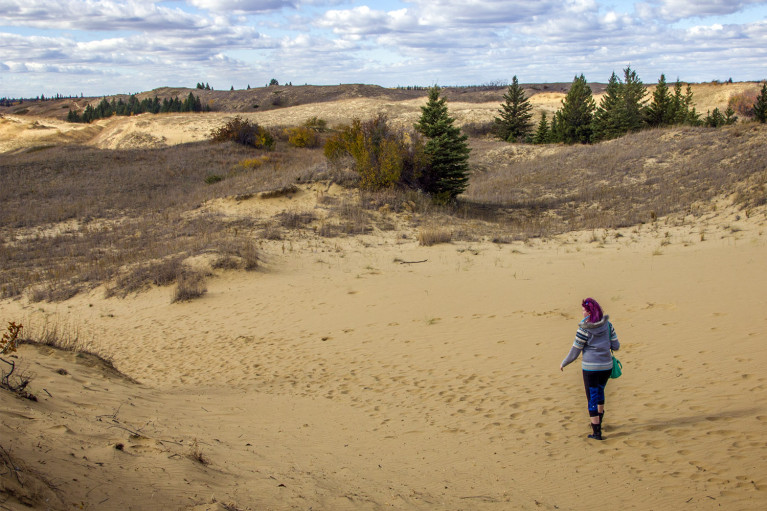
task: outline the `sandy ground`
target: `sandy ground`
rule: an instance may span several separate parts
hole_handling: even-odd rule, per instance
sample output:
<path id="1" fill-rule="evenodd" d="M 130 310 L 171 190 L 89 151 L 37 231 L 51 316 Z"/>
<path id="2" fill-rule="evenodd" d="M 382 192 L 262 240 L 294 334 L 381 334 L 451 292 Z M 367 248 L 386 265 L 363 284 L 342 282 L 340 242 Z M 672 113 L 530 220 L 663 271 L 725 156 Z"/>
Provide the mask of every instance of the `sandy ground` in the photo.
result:
<path id="1" fill-rule="evenodd" d="M 171 304 L 171 288 L 159 288 L 123 299 L 104 299 L 103 288 L 58 304 L 0 301 L 0 320 L 23 322 L 31 333 L 54 327 L 114 360 L 115 367 L 136 382 L 109 372 L 92 358 L 25 345 L 17 360 L 33 377 L 30 389 L 40 400 L 34 403 L 0 392 L 0 509 L 18 509 L 21 502 L 33 502 L 34 509 L 168 510 L 361 509 L 602 509 L 607 505 L 624 509 L 761 509 L 767 505 L 767 379 L 762 368 L 767 364 L 767 292 L 765 210 L 744 213 L 719 207 L 717 214 L 672 226 L 659 223 L 619 231 L 570 233 L 551 240 L 497 245 L 488 241 L 420 247 L 410 231 L 376 232 L 369 236 L 335 239 L 312 237 L 263 243 L 266 265 L 258 272 L 218 271 L 201 300 Z M 579 363 L 559 372 L 559 364 L 571 346 L 580 313 L 580 300 L 589 295 L 601 301 L 614 324 L 622 344 L 623 377 L 608 384 L 604 442 L 586 439 L 589 429 Z M 272 215 L 275 207 L 312 208 L 309 190 L 298 202 L 220 201 L 207 205 L 229 214 Z"/>
<path id="2" fill-rule="evenodd" d="M 123 299 L 105 299 L 103 288 L 58 304 L 0 300 L 0 322 L 21 321 L 33 338 L 51 330 L 113 360 L 122 377 L 92 357 L 23 344 L 14 361 L 32 378 L 30 389 L 40 401 L 30 402 L 0 391 L 0 509 L 182 510 L 347 509 L 602 509 L 608 505 L 628 509 L 761 509 L 767 507 L 767 375 L 767 292 L 765 210 L 735 211 L 721 205 L 714 214 L 612 231 L 570 233 L 553 239 L 498 245 L 488 241 L 419 247 L 415 230 L 400 229 L 352 238 L 299 237 L 261 242 L 266 264 L 257 272 L 215 271 L 201 300 L 171 304 L 171 288 L 159 288 Z M 200 140 L 232 113 L 106 119 L 88 126 L 17 116 L 0 117 L 0 151 L 74 142 L 109 148 L 161 145 Z M 558 370 L 576 331 L 582 297 L 597 297 L 611 317 L 622 343 L 623 377 L 608 384 L 604 442 L 590 441 L 579 364 Z M 422 101 L 392 103 L 360 98 L 332 105 L 311 105 L 246 115 L 265 125 L 286 125 L 317 115 L 334 124 L 384 111 L 403 125 L 416 121 Z M 306 189 L 290 198 L 211 201 L 199 210 L 267 218 L 282 210 L 313 210 L 320 189 Z M 451 112 L 461 123 L 492 119 L 499 105 L 450 103 Z M 695 89 L 700 112 L 738 90 L 739 83 Z M 562 96 L 540 93 L 533 102 L 537 110 L 556 110 Z"/>
<path id="3" fill-rule="evenodd" d="M 158 115 L 146 114 L 130 117 L 114 117 L 100 120 L 88 125 L 72 124 L 59 120 L 7 115 L 0 117 L 0 153 L 26 148 L 72 143 L 85 144 L 105 149 L 115 149 L 139 147 L 159 147 L 208 139 L 212 130 L 219 127 L 237 115 L 266 126 L 296 126 L 313 117 L 323 118 L 331 127 L 347 124 L 354 117 L 366 119 L 384 112 L 395 126 L 411 127 L 419 119 L 425 98 L 401 101 L 362 97 L 326 103 L 315 103 L 260 112 L 239 114 L 216 112 L 201 114 L 168 114 Z M 714 84 L 693 84 L 695 106 L 702 117 L 715 108 L 724 111 L 731 96 L 745 92 L 759 92 L 759 84 L 750 82 Z M 498 114 L 500 102 L 478 103 L 449 102 L 450 115 L 454 117 L 458 125 L 491 122 Z M 566 94 L 555 92 L 540 92 L 529 97 L 533 110 L 535 125 L 540 119 L 541 113 L 545 112 L 550 120 L 554 112 L 560 108 Z M 655 86 L 650 85 L 646 99 L 650 102 Z M 599 103 L 602 94 L 594 94 L 594 100 Z M 669 83 L 672 92 L 674 83 Z"/>

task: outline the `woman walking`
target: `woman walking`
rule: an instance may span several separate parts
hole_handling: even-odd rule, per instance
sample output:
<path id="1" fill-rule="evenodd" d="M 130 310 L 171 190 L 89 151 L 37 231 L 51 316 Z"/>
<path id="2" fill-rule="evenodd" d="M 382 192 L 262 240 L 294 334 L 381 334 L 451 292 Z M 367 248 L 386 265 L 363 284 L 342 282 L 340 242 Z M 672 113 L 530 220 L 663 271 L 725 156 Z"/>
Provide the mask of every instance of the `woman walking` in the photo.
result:
<path id="1" fill-rule="evenodd" d="M 592 298 L 588 298 L 582 301 L 583 317 L 578 328 L 572 348 L 560 365 L 560 370 L 577 359 L 579 355 L 583 353 L 582 360 L 583 380 L 588 402 L 588 409 L 593 433 L 587 436 L 593 439 L 602 440 L 602 421 L 604 414 L 605 395 L 604 390 L 607 382 L 611 374 L 613 365 L 611 351 L 617 351 L 620 346 L 617 336 L 608 316 L 603 314 L 602 307 Z"/>

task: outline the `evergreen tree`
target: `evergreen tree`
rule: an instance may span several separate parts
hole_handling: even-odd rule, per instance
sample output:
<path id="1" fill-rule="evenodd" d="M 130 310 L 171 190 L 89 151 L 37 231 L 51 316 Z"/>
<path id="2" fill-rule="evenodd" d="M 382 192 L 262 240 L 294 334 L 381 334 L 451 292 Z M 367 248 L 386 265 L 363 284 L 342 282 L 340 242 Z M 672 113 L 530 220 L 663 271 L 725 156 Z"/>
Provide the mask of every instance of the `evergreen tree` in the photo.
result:
<path id="1" fill-rule="evenodd" d="M 767 82 L 765 82 L 757 99 L 753 106 L 754 113 L 754 117 L 758 122 L 763 123 L 767 122 Z"/>
<path id="2" fill-rule="evenodd" d="M 595 109 L 595 103 L 590 89 L 583 74 L 575 77 L 566 97 L 562 102 L 562 107 L 557 113 L 557 138 L 566 143 L 589 143 L 592 139 L 592 122 Z"/>
<path id="3" fill-rule="evenodd" d="M 721 113 L 718 108 L 714 108 L 715 110 L 707 112 L 707 115 L 704 121 L 704 125 L 708 127 L 718 128 L 726 123 L 726 119 Z"/>
<path id="4" fill-rule="evenodd" d="M 654 127 L 672 124 L 673 114 L 674 116 L 672 99 L 666 83 L 665 75 L 661 74 L 659 81 L 653 94 L 653 99 L 647 110 L 647 125 Z"/>
<path id="5" fill-rule="evenodd" d="M 549 129 L 548 142 L 552 143 L 556 143 L 563 142 L 563 134 L 561 128 L 561 111 L 559 110 L 553 114 Z"/>
<path id="6" fill-rule="evenodd" d="M 697 111 L 693 103 L 693 94 L 692 90 L 691 85 L 688 84 L 686 89 L 685 100 L 684 104 L 686 112 L 686 117 L 685 124 L 693 126 L 699 126 L 702 122 L 700 119 L 700 115 Z"/>
<path id="7" fill-rule="evenodd" d="M 516 74 L 508 88 L 507 94 L 502 95 L 506 102 L 501 104 L 500 116 L 494 119 L 496 134 L 499 138 L 508 142 L 518 142 L 523 140 L 528 134 L 532 127 L 532 106 L 526 97 L 523 89 L 519 85 Z"/>
<path id="8" fill-rule="evenodd" d="M 687 114 L 685 110 L 685 98 L 682 92 L 682 85 L 678 78 L 677 79 L 674 86 L 674 92 L 672 96 L 670 96 L 669 119 L 668 124 L 684 124 L 686 120 Z"/>
<path id="9" fill-rule="evenodd" d="M 738 118 L 735 114 L 735 113 L 734 109 L 730 106 L 729 105 L 725 112 L 725 125 L 731 125 L 736 123 Z"/>
<path id="10" fill-rule="evenodd" d="M 67 116 L 67 122 L 76 123 L 82 122 L 81 118 L 80 117 L 77 113 L 77 112 L 71 109 L 70 109 Z"/>
<path id="11" fill-rule="evenodd" d="M 533 144 L 544 144 L 549 142 L 550 136 L 550 130 L 549 125 L 547 119 L 546 112 L 542 112 L 541 119 L 539 123 L 533 139 Z"/>
<path id="12" fill-rule="evenodd" d="M 468 183 L 469 166 L 468 161 L 470 150 L 466 141 L 468 137 L 462 134 L 460 129 L 454 125 L 454 119 L 449 116 L 445 98 L 440 98 L 440 90 L 438 86 L 430 88 L 427 104 L 421 107 L 422 113 L 421 117 L 415 125 L 415 129 L 426 137 L 425 153 L 429 163 L 427 168 L 423 173 L 419 181 L 423 189 L 432 195 L 435 201 L 442 203 L 448 203 L 465 190 Z"/>
<path id="13" fill-rule="evenodd" d="M 593 123 L 593 134 L 594 140 L 606 140 L 616 138 L 628 132 L 623 122 L 622 107 L 623 85 L 620 81 L 614 71 L 609 80 L 604 94 L 597 109 L 594 114 Z"/>
<path id="14" fill-rule="evenodd" d="M 636 132 L 643 128 L 644 123 L 645 113 L 647 109 L 646 100 L 647 91 L 643 83 L 635 71 L 628 66 L 624 71 L 623 96 L 623 104 L 625 119 L 625 126 L 628 132 Z"/>

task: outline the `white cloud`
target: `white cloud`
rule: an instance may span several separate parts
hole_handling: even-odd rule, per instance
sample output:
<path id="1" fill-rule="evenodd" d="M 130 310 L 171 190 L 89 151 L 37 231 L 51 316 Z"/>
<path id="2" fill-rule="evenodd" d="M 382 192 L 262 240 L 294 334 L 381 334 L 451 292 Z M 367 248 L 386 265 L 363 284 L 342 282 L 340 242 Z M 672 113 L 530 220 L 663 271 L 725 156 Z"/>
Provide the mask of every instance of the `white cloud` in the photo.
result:
<path id="1" fill-rule="evenodd" d="M 414 4 L 419 19 L 425 24 L 448 24 L 452 25 L 475 24 L 492 24 L 492 25 L 530 21 L 533 17 L 545 15 L 562 7 L 563 2 L 559 0 L 539 0 L 534 2 L 526 0 L 412 0 L 408 2 Z M 593 0 L 575 0 L 571 3 L 591 2 Z"/>
<path id="2" fill-rule="evenodd" d="M 85 0 L 60 0 L 53 2 L 46 0 L 0 0 L 0 24 L 50 29 L 87 30 L 105 31 L 114 30 L 154 30 L 193 29 L 203 27 L 209 23 L 205 18 L 185 12 L 181 9 L 159 6 L 152 2 L 130 0 L 126 2 Z"/>
<path id="3" fill-rule="evenodd" d="M 124 89 L 143 90 L 163 84 L 180 85 L 201 81 L 223 81 L 218 87 L 265 83 L 273 76 L 297 83 L 445 84 L 480 83 L 518 76 L 521 81 L 568 81 L 582 72 L 591 80 L 605 81 L 628 64 L 651 83 L 663 72 L 689 80 L 733 77 L 742 79 L 767 77 L 767 22 L 737 23 L 720 17 L 761 3 L 747 0 L 717 1 L 647 0 L 633 4 L 609 0 L 405 0 L 384 3 L 359 0 L 186 0 L 194 9 L 152 0 L 0 0 L 0 35 L 0 96 L 22 93 L 32 85 L 48 93 L 65 92 L 58 87 L 88 87 L 100 94 Z M 675 20 L 698 17 L 694 27 L 679 28 Z"/>
<path id="4" fill-rule="evenodd" d="M 654 17 L 659 17 L 667 21 L 675 21 L 697 17 L 705 18 L 705 17 L 729 15 L 741 11 L 750 6 L 767 4 L 764 0 L 650 0 L 647 4 L 643 5 L 645 16 L 651 15 Z"/>
<path id="5" fill-rule="evenodd" d="M 348 10 L 331 10 L 326 12 L 321 18 L 316 21 L 316 25 L 319 27 L 330 29 L 335 33 L 340 35 L 349 36 L 372 35 L 385 33 L 391 31 L 393 22 L 397 18 L 386 12 L 373 10 L 366 6 L 361 6 Z"/>
<path id="6" fill-rule="evenodd" d="M 199 8 L 215 12 L 236 13 L 260 13 L 276 11 L 286 8 L 297 8 L 297 2 L 288 0 L 187 0 L 189 4 Z"/>

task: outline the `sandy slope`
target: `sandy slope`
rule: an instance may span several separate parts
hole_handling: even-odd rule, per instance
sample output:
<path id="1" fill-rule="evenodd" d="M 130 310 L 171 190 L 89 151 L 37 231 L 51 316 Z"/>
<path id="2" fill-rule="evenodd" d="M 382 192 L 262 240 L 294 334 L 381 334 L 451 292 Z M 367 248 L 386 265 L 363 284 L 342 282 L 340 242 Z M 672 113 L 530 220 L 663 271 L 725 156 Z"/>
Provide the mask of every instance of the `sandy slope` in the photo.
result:
<path id="1" fill-rule="evenodd" d="M 0 443 L 18 463 L 21 488 L 5 465 L 0 503 L 41 496 L 55 509 L 254 509 L 586 509 L 610 506 L 628 509 L 758 509 L 767 505 L 767 389 L 765 337 L 767 333 L 765 210 L 744 218 L 721 208 L 715 217 L 691 219 L 676 227 L 659 224 L 607 233 L 571 233 L 549 241 L 497 245 L 487 242 L 419 247 L 412 232 L 396 231 L 349 239 L 303 238 L 262 244 L 268 264 L 257 273 L 219 272 L 201 300 L 171 305 L 168 287 L 124 299 L 104 299 L 102 289 L 60 304 L 29 304 L 22 300 L 0 302 L 0 319 L 22 321 L 34 332 L 46 322 L 77 331 L 94 349 L 113 358 L 118 369 L 141 383 L 131 383 L 73 355 L 25 346 L 19 357 L 35 376 L 31 388 L 41 401 L 32 404 L 0 392 Z M 580 298 L 595 295 L 610 314 L 623 345 L 624 377 L 609 384 L 604 443 L 590 442 L 579 366 L 557 370 L 577 328 Z M 229 215 L 274 213 L 256 199 L 209 204 Z M 311 193 L 296 204 L 284 207 L 312 208 Z"/>
<path id="2" fill-rule="evenodd" d="M 227 113 L 143 115 L 131 117 L 116 117 L 100 120 L 90 125 L 78 125 L 52 119 L 39 119 L 21 116 L 8 116 L 0 118 L 0 153 L 25 147 L 69 143 L 83 143 L 106 149 L 141 147 L 157 147 L 209 139 L 211 130 L 217 128 L 237 114 L 266 126 L 296 126 L 315 116 L 326 120 L 330 126 L 346 124 L 354 117 L 365 119 L 384 112 L 394 124 L 411 127 L 420 116 L 420 108 L 425 102 L 425 98 L 394 101 L 384 98 L 355 97 L 328 103 L 314 103 L 254 113 Z M 693 84 L 695 106 L 701 115 L 716 108 L 725 111 L 730 96 L 747 91 L 758 92 L 759 86 L 755 83 Z M 486 103 L 466 103 L 455 101 L 449 103 L 450 115 L 456 118 L 458 124 L 491 122 L 498 114 L 500 100 Z M 530 96 L 536 124 L 542 111 L 551 116 L 561 105 L 565 93 L 543 91 Z M 651 85 L 648 89 L 648 101 L 655 87 Z M 595 94 L 596 103 L 602 94 Z"/>
<path id="3" fill-rule="evenodd" d="M 0 509 L 17 509 L 26 502 L 36 509 L 540 509 L 627 508 L 761 509 L 767 505 L 767 379 L 762 370 L 767 360 L 765 208 L 745 212 L 719 207 L 716 214 L 671 226 L 665 221 L 620 231 L 571 233 L 546 241 L 497 245 L 486 242 L 419 247 L 414 231 L 402 228 L 355 238 L 294 237 L 281 242 L 262 241 L 266 267 L 255 273 L 216 271 L 202 300 L 172 305 L 170 288 L 160 288 L 124 299 L 104 299 L 103 288 L 59 304 L 0 301 L 0 322 L 21 321 L 35 338 L 46 325 L 57 327 L 62 338 L 75 334 L 92 349 L 114 360 L 116 367 L 137 383 L 107 370 L 93 358 L 23 345 L 18 360 L 33 377 L 31 389 L 40 399 L 36 404 L 0 393 Z M 232 114 L 118 117 L 86 126 L 18 116 L 0 118 L 0 151 L 74 142 L 110 148 L 172 144 L 201 139 Z M 580 300 L 588 294 L 600 300 L 610 314 L 623 344 L 624 377 L 609 384 L 605 442 L 586 440 L 589 429 L 578 364 L 558 372 L 576 329 Z M 320 106 L 309 105 L 246 115 L 266 125 L 296 124 L 316 114 L 334 124 L 384 111 L 396 122 L 409 125 L 416 119 L 422 102 L 358 98 Z M 211 201 L 199 210 L 267 218 L 282 210 L 313 210 L 319 189 L 306 189 L 290 198 Z M 492 119 L 498 104 L 450 103 L 451 113 L 462 123 Z M 741 83 L 696 87 L 700 112 L 727 99 Z M 533 97 L 536 110 L 555 111 L 562 96 L 546 92 Z"/>

